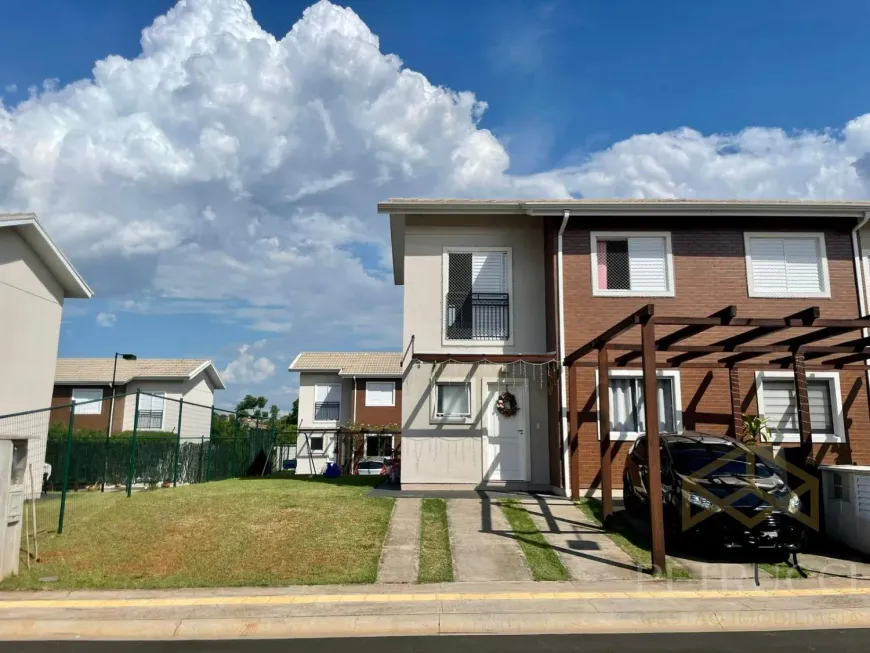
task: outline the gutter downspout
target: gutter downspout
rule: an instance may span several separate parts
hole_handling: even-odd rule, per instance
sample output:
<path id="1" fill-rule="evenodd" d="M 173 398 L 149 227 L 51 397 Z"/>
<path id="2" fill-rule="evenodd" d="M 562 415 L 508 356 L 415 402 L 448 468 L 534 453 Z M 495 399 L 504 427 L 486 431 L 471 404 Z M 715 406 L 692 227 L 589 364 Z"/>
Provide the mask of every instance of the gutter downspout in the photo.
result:
<path id="1" fill-rule="evenodd" d="M 564 210 L 563 220 L 559 229 L 557 239 L 557 277 L 559 342 L 560 390 L 560 401 L 562 448 L 562 473 L 564 481 L 564 488 L 566 496 L 571 496 L 570 462 L 569 453 L 566 371 L 562 363 L 566 357 L 565 344 L 565 331 L 564 326 L 565 320 L 564 301 L 563 246 L 563 235 L 570 217 L 570 211 Z"/>
<path id="2" fill-rule="evenodd" d="M 353 424 L 357 424 L 357 377 L 354 375 L 352 378 L 352 420 Z"/>
<path id="3" fill-rule="evenodd" d="M 857 287 L 860 318 L 867 315 L 866 281 L 864 277 L 862 247 L 861 249 L 859 232 L 870 220 L 870 211 L 867 211 L 851 232 L 856 283 Z M 862 337 L 867 339 L 870 329 L 864 328 L 862 331 Z M 870 385 L 870 368 L 866 372 L 868 385 Z M 870 365 L 870 360 L 865 360 L 865 365 Z"/>

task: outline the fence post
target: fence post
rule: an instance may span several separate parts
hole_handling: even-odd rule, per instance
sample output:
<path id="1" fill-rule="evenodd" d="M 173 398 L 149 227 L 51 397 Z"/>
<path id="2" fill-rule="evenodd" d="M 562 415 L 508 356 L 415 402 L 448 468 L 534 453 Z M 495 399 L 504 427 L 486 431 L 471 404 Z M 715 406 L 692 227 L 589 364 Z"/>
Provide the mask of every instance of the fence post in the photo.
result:
<path id="1" fill-rule="evenodd" d="M 173 487 L 177 486 L 179 460 L 180 456 L 181 433 L 182 423 L 182 414 L 184 401 L 182 397 L 179 402 L 179 408 L 177 428 L 177 436 L 174 456 L 173 477 Z"/>
<path id="2" fill-rule="evenodd" d="M 210 482 L 210 470 L 211 458 L 212 442 L 214 427 L 214 419 L 215 411 L 214 406 L 211 407 L 210 416 L 209 443 L 208 442 L 206 469 L 206 482 Z"/>
<path id="3" fill-rule="evenodd" d="M 271 428 L 272 432 L 272 436 L 268 452 L 267 451 L 266 455 L 263 468 L 261 471 L 261 477 L 265 475 L 265 471 L 268 465 L 275 447 L 276 442 L 277 438 L 278 432 L 274 425 Z"/>
<path id="4" fill-rule="evenodd" d="M 237 410 L 234 417 L 233 440 L 233 455 L 232 459 L 233 463 L 232 477 L 235 478 L 239 477 L 238 470 L 237 440 L 239 427 L 239 411 Z"/>
<path id="5" fill-rule="evenodd" d="M 136 399 L 133 424 L 133 431 L 131 440 L 131 444 L 126 491 L 127 497 L 131 497 L 133 479 L 135 472 L 137 439 L 140 399 L 140 390 L 136 390 Z"/>
<path id="6" fill-rule="evenodd" d="M 58 534 L 63 534 L 63 529 L 65 516 L 66 500 L 68 491 L 70 466 L 72 450 L 72 442 L 74 427 L 74 413 L 75 407 L 74 402 L 70 407 L 66 448 L 62 486 L 62 490 L 58 523 Z"/>
<path id="7" fill-rule="evenodd" d="M 200 454 L 198 458 L 197 482 L 202 482 L 202 463 L 203 455 L 205 448 L 204 436 L 201 436 L 201 443 Z"/>

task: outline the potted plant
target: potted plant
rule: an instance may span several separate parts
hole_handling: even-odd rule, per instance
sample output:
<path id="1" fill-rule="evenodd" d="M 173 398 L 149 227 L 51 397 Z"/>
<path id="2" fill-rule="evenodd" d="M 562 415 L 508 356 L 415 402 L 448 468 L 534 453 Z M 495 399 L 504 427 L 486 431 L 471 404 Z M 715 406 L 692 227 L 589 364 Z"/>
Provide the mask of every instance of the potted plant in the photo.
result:
<path id="1" fill-rule="evenodd" d="M 769 425 L 766 417 L 759 415 L 743 415 L 743 430 L 739 439 L 745 445 L 757 455 L 766 461 L 773 462 L 773 446 L 771 442 L 772 436 L 775 432 Z M 755 472 L 755 459 L 754 456 L 751 465 L 753 473 Z"/>

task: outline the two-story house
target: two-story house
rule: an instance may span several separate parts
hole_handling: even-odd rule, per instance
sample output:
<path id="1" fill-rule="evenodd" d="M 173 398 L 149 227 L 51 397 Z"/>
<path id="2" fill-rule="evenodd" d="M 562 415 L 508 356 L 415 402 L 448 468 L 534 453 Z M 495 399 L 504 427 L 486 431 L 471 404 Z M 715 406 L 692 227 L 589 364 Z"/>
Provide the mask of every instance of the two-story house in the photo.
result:
<path id="1" fill-rule="evenodd" d="M 595 363 L 579 368 L 570 399 L 563 363 L 566 356 L 639 308 L 652 303 L 658 315 L 710 316 L 726 308 L 745 318 L 817 314 L 826 319 L 855 319 L 867 313 L 858 229 L 870 214 L 870 202 L 574 200 L 538 201 L 394 199 L 378 205 L 390 217 L 395 283 L 405 285 L 403 347 L 411 349 L 403 364 L 403 485 L 512 485 L 577 493 L 600 484 L 599 387 Z M 781 355 L 725 352 L 748 339 L 751 327 L 728 331 L 699 329 L 683 350 L 717 344 L 721 356 L 662 351 L 657 360 L 659 425 L 662 432 L 688 429 L 735 434 L 737 413 L 765 416 L 773 428 L 775 445 L 786 447 L 799 442 L 793 373 Z M 870 419 L 866 368 L 838 365 L 834 356 L 811 355 L 806 363 L 814 455 L 818 461 L 863 462 L 870 456 Z M 638 355 L 623 350 L 611 353 L 608 388 L 613 477 L 618 488 L 629 444 L 644 432 L 643 396 Z M 771 327 L 767 333 L 752 332 L 753 342 L 792 350 L 795 330 Z M 825 339 L 812 335 L 806 342 L 830 346 L 850 336 L 831 329 Z M 501 401 L 507 392 L 515 398 L 520 411 L 506 415 Z M 658 331 L 663 350 L 673 328 Z M 568 405 L 577 406 L 569 421 Z"/>
<path id="2" fill-rule="evenodd" d="M 355 430 L 370 427 L 370 431 L 348 432 L 344 434 L 346 442 L 353 451 L 345 452 L 353 462 L 367 456 L 390 456 L 400 447 L 400 436 L 393 433 L 401 421 L 402 401 L 401 352 L 301 352 L 289 367 L 289 371 L 300 373 L 298 410 L 297 461 L 296 474 L 321 474 L 329 461 L 336 461 L 342 429 Z"/>

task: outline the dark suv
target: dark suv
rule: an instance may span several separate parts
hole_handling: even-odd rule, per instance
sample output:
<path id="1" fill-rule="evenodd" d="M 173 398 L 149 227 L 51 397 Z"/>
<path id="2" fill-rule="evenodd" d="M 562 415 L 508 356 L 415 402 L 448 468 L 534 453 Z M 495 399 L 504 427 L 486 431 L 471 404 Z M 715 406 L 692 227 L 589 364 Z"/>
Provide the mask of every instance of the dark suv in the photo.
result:
<path id="1" fill-rule="evenodd" d="M 664 434 L 660 436 L 662 480 L 663 510 L 666 532 L 670 535 L 726 547 L 748 546 L 798 552 L 806 540 L 806 531 L 795 517 L 801 510 L 801 500 L 789 489 L 782 471 L 752 454 L 750 449 L 730 438 L 688 431 L 681 434 Z M 627 510 L 634 515 L 649 514 L 648 496 L 649 476 L 646 436 L 640 436 L 631 448 L 623 480 L 624 503 Z"/>

